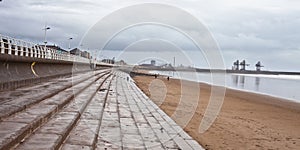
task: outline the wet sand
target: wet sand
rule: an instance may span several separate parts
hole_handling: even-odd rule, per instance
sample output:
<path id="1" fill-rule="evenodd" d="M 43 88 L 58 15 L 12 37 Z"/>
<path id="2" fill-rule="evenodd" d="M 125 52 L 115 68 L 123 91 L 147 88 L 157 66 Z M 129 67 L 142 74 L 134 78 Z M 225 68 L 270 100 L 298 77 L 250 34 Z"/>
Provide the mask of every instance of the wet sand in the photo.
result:
<path id="1" fill-rule="evenodd" d="M 225 98 L 220 112 L 217 118 L 211 127 L 205 132 L 201 134 L 198 129 L 210 97 L 211 86 L 206 84 L 199 83 L 200 87 L 200 91 L 192 86 L 198 85 L 198 83 L 187 81 L 183 83 L 189 88 L 184 93 L 184 97 L 181 93 L 181 89 L 182 81 L 175 79 L 171 79 L 169 81 L 164 77 L 160 77 L 157 79 L 147 76 L 135 76 L 134 79 L 137 85 L 165 112 L 174 119 L 177 123 L 181 125 L 182 119 L 187 117 L 185 111 L 186 111 L 193 107 L 196 109 L 195 113 L 190 114 L 191 119 L 186 125 L 182 125 L 185 131 L 202 145 L 205 149 L 300 149 L 300 104 L 269 96 L 245 92 L 229 89 L 226 90 Z M 184 104 L 184 109 L 178 109 L 179 102 Z M 195 105 L 195 96 L 197 101 L 198 105 Z M 199 98 L 196 93 L 201 93 Z"/>

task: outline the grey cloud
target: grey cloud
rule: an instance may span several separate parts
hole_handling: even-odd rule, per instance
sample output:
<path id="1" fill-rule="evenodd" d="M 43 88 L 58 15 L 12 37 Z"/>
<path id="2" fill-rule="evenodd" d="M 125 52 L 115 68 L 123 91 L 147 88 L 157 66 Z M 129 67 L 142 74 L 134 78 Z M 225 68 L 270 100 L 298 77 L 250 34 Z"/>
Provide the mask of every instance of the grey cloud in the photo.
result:
<path id="1" fill-rule="evenodd" d="M 226 66 L 230 68 L 232 60 L 244 58 L 254 63 L 258 59 L 263 59 L 269 69 L 280 70 L 291 70 L 299 66 L 300 54 L 300 32 L 299 28 L 300 24 L 300 1 L 294 0 L 287 1 L 283 0 L 276 1 L 272 0 L 232 1 L 223 0 L 213 1 L 185 0 L 174 1 L 172 0 L 163 0 L 162 3 L 169 4 L 182 8 L 194 15 L 204 23 L 210 30 L 218 42 L 221 49 L 224 54 L 224 58 L 226 62 Z M 95 23 L 104 16 L 120 8 L 144 2 L 132 0 L 127 1 L 115 0 L 105 0 L 101 1 L 85 0 L 79 0 L 75 1 L 69 0 L 3 0 L 0 4 L 0 33 L 9 36 L 19 38 L 33 42 L 43 43 L 43 29 L 45 22 L 52 28 L 47 34 L 48 41 L 67 48 L 68 38 L 73 36 L 72 46 L 78 46 L 85 32 Z M 131 42 L 135 41 L 142 38 L 164 38 L 177 44 L 184 49 L 193 49 L 190 43 L 173 32 L 169 32 L 161 29 L 155 29 L 161 33 L 159 34 L 152 29 L 136 29 L 135 31 L 125 32 L 114 39 L 108 48 L 113 49 L 122 49 Z M 179 22 L 183 24 L 191 23 L 180 16 L 171 16 L 174 22 Z M 131 18 L 124 18 L 115 22 L 121 23 Z M 200 32 L 191 27 L 188 31 Z M 162 2 L 157 0 L 149 0 L 153 2 Z M 138 33 L 145 36 L 134 36 Z M 133 14 L 134 17 L 138 15 Z"/>
<path id="2" fill-rule="evenodd" d="M 193 42 L 187 37 L 181 33 L 174 29 L 159 25 L 153 24 L 144 24 L 142 25 L 134 26 L 125 30 L 117 35 L 109 42 L 105 48 L 106 49 L 117 50 L 121 50 L 125 48 L 130 45 L 130 44 L 141 40 L 154 39 L 165 40 L 169 41 L 173 43 L 179 47 L 184 50 L 199 50 Z"/>

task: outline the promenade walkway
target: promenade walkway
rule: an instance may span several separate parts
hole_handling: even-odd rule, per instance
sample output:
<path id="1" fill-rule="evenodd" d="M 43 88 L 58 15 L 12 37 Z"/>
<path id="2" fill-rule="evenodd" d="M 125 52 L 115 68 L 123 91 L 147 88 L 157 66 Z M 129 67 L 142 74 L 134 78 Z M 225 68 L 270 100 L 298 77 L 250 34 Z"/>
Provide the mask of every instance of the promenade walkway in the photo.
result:
<path id="1" fill-rule="evenodd" d="M 92 72 L 80 73 L 73 76 L 49 80 L 48 82 L 43 82 L 35 86 L 19 88 L 12 91 L 1 92 L 0 119 L 0 149 L 73 149 L 155 149 L 201 149 L 203 148 L 186 133 L 170 118 L 151 101 L 134 83 L 128 74 L 109 69 Z"/>

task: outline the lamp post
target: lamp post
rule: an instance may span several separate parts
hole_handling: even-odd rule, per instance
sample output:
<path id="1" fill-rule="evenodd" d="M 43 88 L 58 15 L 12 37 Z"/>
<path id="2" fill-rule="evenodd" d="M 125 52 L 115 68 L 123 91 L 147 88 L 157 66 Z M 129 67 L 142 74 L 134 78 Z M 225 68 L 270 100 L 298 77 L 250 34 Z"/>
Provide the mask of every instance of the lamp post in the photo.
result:
<path id="1" fill-rule="evenodd" d="M 45 30 L 44 35 L 44 48 L 46 54 L 46 44 L 47 46 L 46 36 L 47 30 L 50 30 L 50 27 L 46 27 L 48 26 L 45 24 L 45 28 L 42 29 Z"/>
<path id="2" fill-rule="evenodd" d="M 46 36 L 47 30 L 50 30 L 50 27 L 47 27 L 45 24 L 45 28 L 42 30 L 45 30 L 44 35 L 44 40 L 45 46 L 46 48 L 47 41 L 46 40 Z"/>
<path id="3" fill-rule="evenodd" d="M 71 40 L 74 38 L 70 38 L 68 39 L 69 41 L 69 51 L 71 48 Z"/>

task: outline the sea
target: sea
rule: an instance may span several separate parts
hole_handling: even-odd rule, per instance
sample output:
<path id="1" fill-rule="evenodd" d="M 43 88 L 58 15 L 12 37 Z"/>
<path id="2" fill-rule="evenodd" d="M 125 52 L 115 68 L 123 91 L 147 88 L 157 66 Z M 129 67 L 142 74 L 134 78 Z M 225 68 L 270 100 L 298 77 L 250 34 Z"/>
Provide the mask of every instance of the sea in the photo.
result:
<path id="1" fill-rule="evenodd" d="M 282 98 L 288 100 L 294 101 L 300 103 L 300 75 L 276 75 L 254 74 L 244 74 L 228 73 L 224 74 L 218 73 L 211 74 L 213 73 L 193 72 L 157 71 L 149 71 L 152 73 L 169 76 L 172 78 L 181 79 L 192 81 L 200 82 L 210 84 L 222 86 L 233 89 L 250 92 L 256 93 Z M 214 83 L 212 79 L 219 79 L 222 78 L 222 80 L 214 80 Z M 217 81 L 226 81 L 224 82 L 216 82 Z M 212 78 L 212 76 L 216 77 L 217 78 Z"/>

